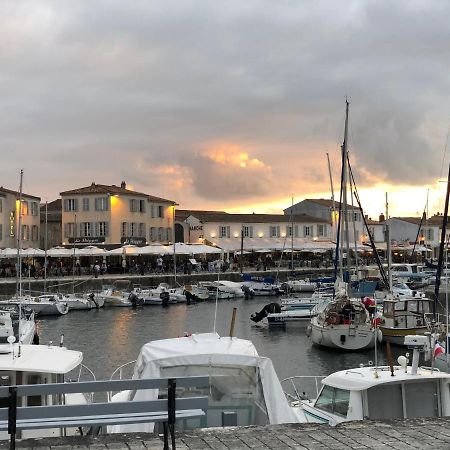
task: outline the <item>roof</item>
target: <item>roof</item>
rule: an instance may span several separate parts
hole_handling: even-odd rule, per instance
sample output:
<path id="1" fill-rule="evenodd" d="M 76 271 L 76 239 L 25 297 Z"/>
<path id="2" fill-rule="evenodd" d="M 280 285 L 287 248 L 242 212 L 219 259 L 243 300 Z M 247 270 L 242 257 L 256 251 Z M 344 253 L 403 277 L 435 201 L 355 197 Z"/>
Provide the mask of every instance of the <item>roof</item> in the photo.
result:
<path id="1" fill-rule="evenodd" d="M 429 219 L 424 219 L 422 223 L 422 226 L 427 226 L 432 225 L 437 226 L 441 226 L 443 222 L 443 215 L 437 215 L 433 216 L 428 218 Z M 395 219 L 401 221 L 407 222 L 419 226 L 422 219 L 421 217 L 393 217 L 390 219 Z"/>
<path id="2" fill-rule="evenodd" d="M 155 202 L 177 204 L 175 201 L 166 199 L 127 189 L 128 188 L 120 186 L 112 185 L 106 185 L 93 183 L 89 186 L 61 192 L 60 195 L 63 196 L 72 195 L 95 194 L 127 195 L 140 196 L 145 197 L 149 200 Z"/>
<path id="3" fill-rule="evenodd" d="M 202 221 L 210 221 L 209 218 L 214 217 L 218 215 L 228 215 L 228 213 L 224 211 L 217 211 L 211 210 L 213 211 L 201 210 L 192 210 L 176 209 L 175 220 L 179 221 L 183 221 L 190 216 L 193 216 L 197 218 Z"/>
<path id="4" fill-rule="evenodd" d="M 254 214 L 219 214 L 205 215 L 201 218 L 194 214 L 192 215 L 198 218 L 203 222 L 218 222 L 222 223 L 226 222 L 235 223 L 275 223 L 282 222 L 287 223 L 291 222 L 298 223 L 320 223 L 329 224 L 330 222 L 325 219 L 313 217 L 305 214 L 298 214 L 293 216 L 282 214 Z"/>
<path id="5" fill-rule="evenodd" d="M 0 193 L 10 194 L 18 197 L 21 194 L 17 191 L 12 190 L 2 187 L 4 186 L 0 186 Z M 40 201 L 40 197 L 34 196 L 28 194 L 22 193 L 22 197 L 25 197 L 35 199 L 39 201 Z"/>
<path id="6" fill-rule="evenodd" d="M 294 205 L 294 207 L 301 203 L 306 202 L 310 202 L 318 204 L 325 207 L 332 208 L 333 204 L 333 201 L 330 199 L 324 199 L 320 198 L 322 199 L 305 199 L 302 201 Z M 356 206 L 351 207 L 353 206 L 347 204 L 347 209 L 353 209 L 358 210 L 360 209 Z M 340 206 L 340 202 L 336 201 L 334 203 L 337 210 Z M 293 207 L 291 206 L 287 208 L 284 211 L 288 210 Z"/>
<path id="7" fill-rule="evenodd" d="M 392 376 L 389 368 L 385 366 L 377 368 L 378 378 L 374 377 L 375 368 L 369 367 L 357 368 L 335 372 L 322 380 L 322 384 L 342 389 L 358 391 L 365 390 L 377 385 L 392 383 L 397 383 L 401 381 L 420 381 L 428 379 L 435 380 L 438 378 L 446 378 L 450 380 L 450 374 L 443 372 L 434 371 L 423 369 L 419 369 L 417 375 L 412 375 L 410 365 L 407 373 L 399 366 L 394 367 L 394 376 Z"/>
<path id="8" fill-rule="evenodd" d="M 15 358 L 13 359 L 11 352 L 11 347 L 8 343 L 0 346 L 0 369 L 4 371 L 27 371 L 47 373 L 65 374 L 81 364 L 83 357 L 82 352 L 70 350 L 64 347 L 44 345 L 21 345 L 21 356 L 17 358 L 18 348 L 17 344 L 14 344 L 14 352 Z"/>

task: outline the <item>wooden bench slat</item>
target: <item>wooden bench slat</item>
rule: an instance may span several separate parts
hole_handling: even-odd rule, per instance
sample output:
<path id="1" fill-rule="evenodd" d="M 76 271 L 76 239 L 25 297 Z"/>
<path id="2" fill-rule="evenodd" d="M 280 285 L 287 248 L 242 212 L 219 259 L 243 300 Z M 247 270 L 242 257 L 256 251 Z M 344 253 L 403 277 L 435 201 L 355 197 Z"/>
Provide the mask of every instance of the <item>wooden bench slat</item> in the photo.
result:
<path id="1" fill-rule="evenodd" d="M 84 382 L 53 383 L 49 384 L 21 385 L 17 385 L 17 396 L 38 395 L 49 395 L 69 393 L 84 393 L 132 390 L 157 389 L 167 389 L 169 378 L 154 378 L 150 379 L 115 380 Z M 209 385 L 210 381 L 208 376 L 194 376 L 190 377 L 173 377 L 176 381 L 177 387 L 204 387 Z M 9 386 L 0 386 L 0 398 L 8 397 L 9 393 Z"/>

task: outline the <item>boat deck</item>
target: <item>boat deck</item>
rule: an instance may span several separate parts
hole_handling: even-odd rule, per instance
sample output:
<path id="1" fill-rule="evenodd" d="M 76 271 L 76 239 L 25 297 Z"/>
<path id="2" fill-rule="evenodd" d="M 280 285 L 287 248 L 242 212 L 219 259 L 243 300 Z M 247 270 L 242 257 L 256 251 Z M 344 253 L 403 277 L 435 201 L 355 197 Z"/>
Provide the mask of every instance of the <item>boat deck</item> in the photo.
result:
<path id="1" fill-rule="evenodd" d="M 416 419 L 382 422 L 367 421 L 361 422 L 348 422 L 335 427 L 316 424 L 292 424 L 261 427 L 248 427 L 198 430 L 177 435 L 177 450 L 242 450 L 246 449 L 263 450 L 271 450 L 360 449 L 380 450 L 385 449 L 434 449 L 450 449 L 450 418 L 432 419 Z M 17 448 L 24 449 L 56 450 L 97 449 L 161 450 L 163 442 L 152 434 L 120 434 L 96 437 L 83 436 L 77 437 L 32 439 L 17 442 Z M 8 443 L 4 441 L 0 445 L 0 449 L 8 449 Z"/>

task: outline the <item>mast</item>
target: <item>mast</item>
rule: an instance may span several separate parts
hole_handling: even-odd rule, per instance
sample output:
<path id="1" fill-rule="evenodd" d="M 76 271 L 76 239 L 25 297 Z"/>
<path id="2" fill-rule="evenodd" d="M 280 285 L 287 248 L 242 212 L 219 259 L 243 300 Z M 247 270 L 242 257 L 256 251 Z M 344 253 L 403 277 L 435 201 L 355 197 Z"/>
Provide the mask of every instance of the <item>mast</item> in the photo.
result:
<path id="1" fill-rule="evenodd" d="M 72 280 L 72 294 L 74 294 L 75 280 L 75 255 L 76 249 L 77 221 L 77 217 L 75 213 L 74 216 L 74 239 L 73 250 L 73 254 Z M 80 234 L 81 236 L 81 231 Z M 95 272 L 95 267 L 94 270 Z"/>
<path id="2" fill-rule="evenodd" d="M 352 182 L 352 178 L 349 176 L 350 195 L 351 197 L 352 216 L 353 234 L 354 238 L 355 258 L 355 266 L 357 278 L 359 281 L 360 277 L 359 267 L 358 254 L 358 244 L 356 234 L 356 226 L 354 214 L 354 209 L 355 211 L 354 204 L 354 197 L 353 193 L 354 185 Z M 349 160 L 348 163 L 349 165 Z"/>
<path id="3" fill-rule="evenodd" d="M 392 291 L 392 272 L 391 268 L 392 262 L 391 239 L 390 238 L 389 215 L 388 193 L 386 192 L 385 197 L 386 195 L 386 220 L 385 224 L 386 236 L 386 249 L 387 253 L 388 271 L 389 289 L 391 293 Z"/>
<path id="4" fill-rule="evenodd" d="M 294 272 L 294 252 L 293 254 L 294 248 L 294 229 L 293 214 L 294 198 L 292 194 L 291 211 L 291 215 L 290 219 L 291 225 L 291 265 L 292 275 Z"/>
<path id="5" fill-rule="evenodd" d="M 22 195 L 23 183 L 23 169 L 21 169 L 20 174 L 19 199 L 18 212 L 19 216 L 18 219 L 17 242 L 17 262 L 16 285 L 16 295 L 22 296 L 22 270 L 21 249 L 22 235 L 21 237 L 22 229 L 22 199 L 23 193 Z"/>
<path id="6" fill-rule="evenodd" d="M 44 293 L 46 293 L 47 281 L 47 261 L 48 241 L 48 202 L 46 199 L 45 208 L 45 225 L 44 246 L 45 253 L 44 258 Z"/>
<path id="7" fill-rule="evenodd" d="M 444 256 L 444 247 L 446 234 L 448 209 L 449 200 L 450 182 L 450 164 L 449 169 L 447 183 L 443 220 L 439 250 L 438 266 L 436 276 L 435 291 L 434 295 L 433 310 L 433 319 L 436 320 L 436 305 L 439 299 L 439 293 L 443 262 Z"/>
<path id="8" fill-rule="evenodd" d="M 332 226 L 332 237 L 333 239 L 336 235 L 335 225 L 336 209 L 333 182 L 332 175 L 330 161 L 329 154 L 328 152 L 326 153 L 328 165 L 328 170 L 329 174 L 331 191 L 332 207 L 332 222 L 331 220 Z"/>
<path id="9" fill-rule="evenodd" d="M 348 125 L 349 107 L 349 103 L 346 99 L 346 111 L 345 122 L 344 139 L 342 147 L 343 172 L 342 195 L 342 207 L 344 219 L 345 248 L 347 257 L 347 260 L 345 266 L 348 272 L 350 265 L 350 255 L 349 232 L 348 220 L 347 189 L 348 172 L 347 169 L 347 156 L 348 148 L 347 144 L 348 136 Z"/>
<path id="10" fill-rule="evenodd" d="M 173 206 L 173 253 L 174 273 L 174 283 L 175 287 L 177 283 L 177 277 L 176 258 L 176 246 L 175 227 L 175 206 Z"/>

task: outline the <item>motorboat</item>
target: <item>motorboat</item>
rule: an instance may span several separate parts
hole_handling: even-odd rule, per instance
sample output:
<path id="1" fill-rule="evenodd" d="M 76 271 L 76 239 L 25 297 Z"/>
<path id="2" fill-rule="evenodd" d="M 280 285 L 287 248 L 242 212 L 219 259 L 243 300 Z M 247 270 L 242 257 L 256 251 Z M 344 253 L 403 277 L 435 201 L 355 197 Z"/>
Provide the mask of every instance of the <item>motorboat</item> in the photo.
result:
<path id="1" fill-rule="evenodd" d="M 427 343 L 427 336 L 406 336 L 403 344 L 413 351 L 412 365 L 408 365 L 409 361 L 407 356 L 399 356 L 397 366 L 392 365 L 380 367 L 370 365 L 353 368 L 336 372 L 322 379 L 320 393 L 313 399 L 305 399 L 296 395 L 293 404 L 297 405 L 297 411 L 300 422 L 312 422 L 328 424 L 333 426 L 343 422 L 359 420 L 387 420 L 450 416 L 450 374 L 428 367 L 419 367 L 419 353 L 425 350 Z M 284 381 L 289 381 L 294 384 L 300 380 L 305 381 L 300 377 L 292 377 Z M 302 387 L 297 384 L 294 390 L 298 393 L 303 391 Z M 289 397 L 292 398 L 292 394 L 288 392 Z"/>
<path id="2" fill-rule="evenodd" d="M 209 298 L 215 300 L 216 298 L 219 300 L 226 300 L 235 298 L 235 294 L 234 289 L 226 286 L 217 281 L 203 281 L 198 283 L 203 288 L 207 289 Z"/>
<path id="3" fill-rule="evenodd" d="M 62 383 L 74 380 L 79 382 L 84 368 L 95 381 L 95 375 L 82 364 L 83 356 L 81 352 L 68 349 L 62 346 L 20 344 L 20 348 L 18 343 L 0 345 L 0 386 L 31 384 L 43 384 Z M 77 393 L 67 394 L 63 397 L 51 395 L 44 395 L 23 397 L 23 401 L 26 406 L 33 406 L 67 404 L 85 404 L 92 401 L 92 397 Z M 51 429 L 22 430 L 17 437 L 22 439 L 39 437 L 62 436 L 79 433 L 77 429 L 49 428 Z M 8 432 L 0 432 L 0 439 L 9 439 Z"/>
<path id="4" fill-rule="evenodd" d="M 309 321 L 314 317 L 331 301 L 331 297 L 326 296 L 312 301 L 309 299 L 304 299 L 304 302 L 298 301 L 296 302 L 294 307 L 286 306 L 286 303 L 282 303 L 281 310 L 280 312 L 275 312 L 267 314 L 266 318 L 267 322 L 270 327 L 275 327 L 298 324 L 304 324 Z"/>
<path id="5" fill-rule="evenodd" d="M 311 320 L 310 324 L 307 329 L 307 335 L 314 344 L 324 347 L 335 349 L 350 351 L 366 350 L 374 347 L 376 340 L 381 343 L 382 335 L 379 329 L 375 326 L 373 321 L 363 303 L 359 300 L 351 299 L 345 295 L 339 295 L 335 299 L 326 304 Z"/>
<path id="6" fill-rule="evenodd" d="M 317 287 L 317 283 L 309 281 L 309 279 L 304 279 L 306 280 L 287 280 L 287 281 L 283 283 L 283 287 L 286 291 L 291 292 L 313 292 L 315 291 Z"/>
<path id="7" fill-rule="evenodd" d="M 204 428 L 209 427 L 263 425 L 298 422 L 298 418 L 287 401 L 270 359 L 259 356 L 253 342 L 233 337 L 221 337 L 215 333 L 202 333 L 177 338 L 152 341 L 143 346 L 136 361 L 127 364 L 134 365 L 133 379 L 202 375 L 210 377 L 210 386 L 202 390 L 196 389 L 196 395 L 206 395 L 210 398 L 207 413 L 202 419 L 177 421 L 180 431 L 198 427 Z M 158 398 L 158 390 L 122 391 L 111 397 L 111 401 L 140 401 Z M 135 424 L 108 427 L 109 432 L 153 432 L 153 424 Z M 111 378 L 123 372 L 124 366 L 117 369 Z M 184 396 L 192 395 L 192 391 L 185 389 Z"/>
<path id="8" fill-rule="evenodd" d="M 69 306 L 69 310 L 88 310 L 100 307 L 100 303 L 103 307 L 104 302 L 103 299 L 99 299 L 96 302 L 95 297 L 83 296 L 75 294 L 57 294 L 59 299 L 64 302 Z"/>
<path id="9" fill-rule="evenodd" d="M 410 335 L 422 335 L 431 330 L 430 325 L 432 314 L 433 302 L 430 298 L 422 297 L 400 298 L 386 298 L 383 302 L 382 320 L 379 328 L 383 335 L 384 340 L 397 345 L 403 345 L 405 336 Z"/>
<path id="10" fill-rule="evenodd" d="M 171 303 L 177 303 L 177 299 L 170 299 L 170 287 L 165 283 L 160 283 L 157 287 L 153 288 L 142 288 L 139 286 L 135 286 L 132 291 L 135 294 L 142 298 L 145 305 L 167 305 Z"/>
<path id="11" fill-rule="evenodd" d="M 245 296 L 244 292 L 242 289 L 242 283 L 235 282 L 227 280 L 221 280 L 216 282 L 225 289 L 223 290 L 229 290 L 233 293 L 235 298 L 240 298 Z"/>
<path id="12" fill-rule="evenodd" d="M 242 288 L 244 292 L 245 297 L 247 298 L 255 296 L 273 296 L 282 294 L 283 290 L 281 285 L 275 283 L 275 279 L 272 277 L 258 277 L 247 275 L 242 275 Z"/>
<path id="13" fill-rule="evenodd" d="M 35 314 L 33 310 L 17 305 L 4 305 L 0 310 L 0 344 L 4 344 L 8 343 L 8 339 L 13 336 L 16 342 L 27 344 L 37 343 L 38 339 L 34 318 Z"/>
<path id="14" fill-rule="evenodd" d="M 0 310 L 3 305 L 19 305 L 33 310 L 36 316 L 61 315 L 67 314 L 69 310 L 67 303 L 60 299 L 57 294 L 45 294 L 38 296 L 17 296 L 7 300 L 0 301 Z"/>
<path id="15" fill-rule="evenodd" d="M 116 280 L 113 285 L 109 286 L 104 286 L 98 296 L 100 298 L 104 300 L 104 306 L 128 307 L 132 307 L 133 305 L 129 298 L 133 288 L 130 281 L 126 280 Z"/>

